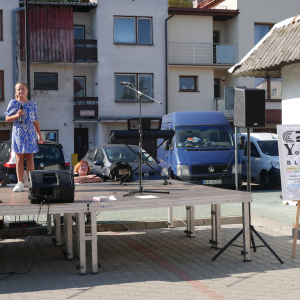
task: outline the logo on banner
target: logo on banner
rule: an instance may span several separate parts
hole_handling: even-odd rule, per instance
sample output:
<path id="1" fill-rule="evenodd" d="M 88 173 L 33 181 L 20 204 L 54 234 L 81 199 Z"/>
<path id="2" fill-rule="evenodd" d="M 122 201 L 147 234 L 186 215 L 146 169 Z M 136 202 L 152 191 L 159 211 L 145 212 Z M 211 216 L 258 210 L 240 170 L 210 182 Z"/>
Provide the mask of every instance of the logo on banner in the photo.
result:
<path id="1" fill-rule="evenodd" d="M 287 131 L 283 133 L 283 137 L 282 135 L 284 141 L 287 142 L 294 142 L 291 138 L 291 136 L 293 132 L 294 131 Z"/>
<path id="2" fill-rule="evenodd" d="M 290 143 L 296 143 L 300 142 L 300 135 L 294 137 L 294 134 L 300 134 L 300 131 L 287 131 L 283 133 L 282 137 L 285 142 Z M 288 144 L 283 144 L 287 149 L 288 150 L 288 154 L 286 155 L 291 155 L 296 154 L 294 155 L 299 155 L 299 151 L 295 151 L 295 153 L 293 153 L 293 146 L 294 148 L 295 144 L 290 145 Z"/>

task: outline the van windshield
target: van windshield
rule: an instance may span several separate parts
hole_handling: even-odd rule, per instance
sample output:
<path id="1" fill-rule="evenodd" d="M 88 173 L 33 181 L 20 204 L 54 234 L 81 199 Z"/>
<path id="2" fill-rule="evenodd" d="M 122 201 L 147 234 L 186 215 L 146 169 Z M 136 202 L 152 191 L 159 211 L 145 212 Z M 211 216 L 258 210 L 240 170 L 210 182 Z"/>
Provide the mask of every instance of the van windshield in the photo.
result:
<path id="1" fill-rule="evenodd" d="M 272 140 L 268 141 L 257 141 L 257 143 L 259 146 L 261 150 L 265 155 L 274 156 L 279 156 L 278 144 L 278 140 Z"/>
<path id="2" fill-rule="evenodd" d="M 233 147 L 234 145 L 231 132 L 228 126 L 203 126 L 196 125 L 192 126 L 177 126 L 175 132 L 176 140 L 176 144 L 178 148 L 183 147 L 183 148 L 190 147 Z"/>

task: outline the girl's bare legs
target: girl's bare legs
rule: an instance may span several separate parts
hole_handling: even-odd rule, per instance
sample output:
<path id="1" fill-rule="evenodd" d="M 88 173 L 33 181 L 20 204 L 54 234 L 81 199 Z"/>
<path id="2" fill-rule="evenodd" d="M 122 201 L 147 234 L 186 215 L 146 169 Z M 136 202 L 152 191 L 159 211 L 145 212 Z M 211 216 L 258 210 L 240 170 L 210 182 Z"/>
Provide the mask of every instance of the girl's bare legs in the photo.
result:
<path id="1" fill-rule="evenodd" d="M 33 160 L 34 154 L 32 153 L 27 153 L 26 156 L 26 168 L 28 177 L 29 177 L 29 173 L 30 171 L 34 171 L 34 158 Z"/>
<path id="2" fill-rule="evenodd" d="M 16 167 L 18 182 L 19 182 L 23 183 L 24 167 L 24 154 L 17 154 L 16 152 Z"/>

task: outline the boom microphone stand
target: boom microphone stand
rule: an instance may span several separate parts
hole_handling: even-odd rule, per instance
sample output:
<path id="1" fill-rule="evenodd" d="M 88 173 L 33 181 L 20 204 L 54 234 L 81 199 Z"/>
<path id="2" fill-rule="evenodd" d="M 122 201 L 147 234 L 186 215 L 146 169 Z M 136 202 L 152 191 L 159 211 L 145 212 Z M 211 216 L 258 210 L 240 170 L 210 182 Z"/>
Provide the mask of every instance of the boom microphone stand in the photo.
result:
<path id="1" fill-rule="evenodd" d="M 266 246 L 271 253 L 276 257 L 281 264 L 285 263 L 280 259 L 280 258 L 267 243 L 258 233 L 255 229 L 253 225 L 251 225 L 250 203 L 242 203 L 242 205 L 249 205 L 249 213 L 250 231 L 251 235 L 250 236 L 252 244 L 252 247 L 255 253 L 256 252 L 256 248 Z M 250 128 L 247 128 L 247 192 L 251 192 L 251 147 L 250 132 Z M 237 245 L 232 245 L 232 244 L 239 236 L 243 234 L 244 230 L 243 228 L 239 233 L 222 248 L 212 259 L 213 261 L 225 251 L 230 245 L 240 247 L 242 247 Z M 253 236 L 253 232 L 261 241 L 264 245 L 258 246 L 256 246 L 254 240 Z M 246 255 L 244 251 L 241 251 L 242 255 Z M 245 244 L 245 235 L 244 237 L 244 246 Z M 244 261 L 250 261 L 252 260 L 248 260 L 244 259 Z M 245 218 L 245 216 L 242 217 Z"/>
<path id="2" fill-rule="evenodd" d="M 129 194 L 124 194 L 123 197 L 128 196 L 135 194 L 141 194 L 144 192 L 156 193 L 160 193 L 169 194 L 169 192 L 165 191 L 156 191 L 144 190 L 143 186 L 142 185 L 142 160 L 143 162 L 142 155 L 142 130 L 141 111 L 142 97 L 144 96 L 154 101 L 159 104 L 163 103 L 139 91 L 135 88 L 131 82 L 121 82 L 120 81 L 121 85 L 125 85 L 125 87 L 130 89 L 136 92 L 139 103 L 139 186 L 138 190 L 131 190 L 127 193 Z"/>

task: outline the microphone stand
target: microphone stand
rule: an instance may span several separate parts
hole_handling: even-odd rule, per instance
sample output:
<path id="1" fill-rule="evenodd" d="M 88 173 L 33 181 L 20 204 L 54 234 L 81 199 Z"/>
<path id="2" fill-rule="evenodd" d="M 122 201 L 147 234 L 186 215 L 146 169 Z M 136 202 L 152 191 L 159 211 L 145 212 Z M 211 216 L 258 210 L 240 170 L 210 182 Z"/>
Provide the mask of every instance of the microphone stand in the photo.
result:
<path id="1" fill-rule="evenodd" d="M 158 103 L 158 104 L 162 104 L 163 103 L 139 91 L 134 87 L 132 83 L 127 82 L 125 83 L 120 83 L 126 86 L 125 87 L 130 89 L 136 92 L 139 103 L 139 169 L 140 167 L 139 174 L 139 189 L 137 190 L 130 190 L 128 194 L 124 194 L 123 197 L 128 196 L 135 194 L 141 194 L 144 192 L 156 193 L 160 193 L 169 194 L 169 192 L 165 191 L 156 191 L 144 190 L 143 186 L 142 185 L 142 132 L 141 111 L 142 97 L 144 96 Z"/>

